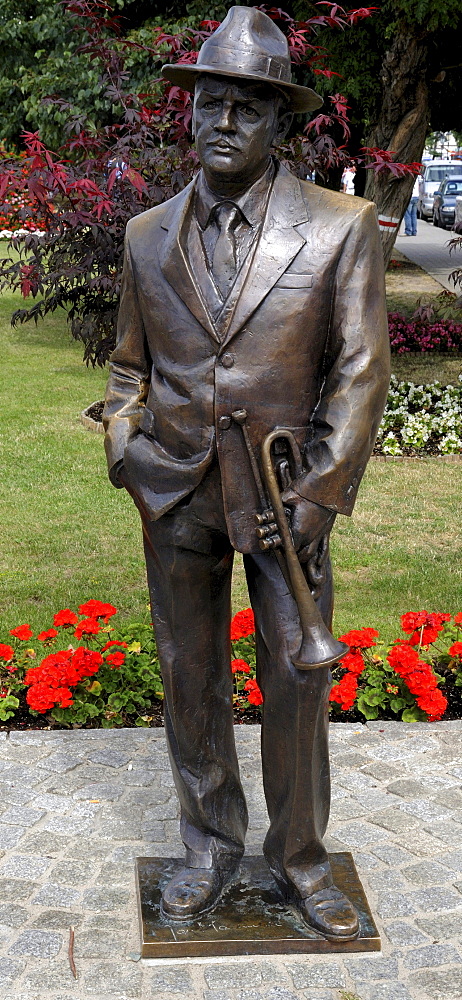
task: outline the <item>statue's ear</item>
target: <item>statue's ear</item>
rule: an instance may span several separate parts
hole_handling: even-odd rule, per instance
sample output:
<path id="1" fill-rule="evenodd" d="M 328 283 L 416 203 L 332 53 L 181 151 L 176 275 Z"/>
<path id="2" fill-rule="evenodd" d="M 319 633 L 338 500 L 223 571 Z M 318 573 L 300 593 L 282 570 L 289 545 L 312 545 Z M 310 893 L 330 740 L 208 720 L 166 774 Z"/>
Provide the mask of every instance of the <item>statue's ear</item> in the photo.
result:
<path id="1" fill-rule="evenodd" d="M 276 132 L 275 141 L 278 143 L 282 142 L 285 138 L 291 126 L 294 115 L 290 112 L 284 112 L 279 115 L 277 127 Z"/>

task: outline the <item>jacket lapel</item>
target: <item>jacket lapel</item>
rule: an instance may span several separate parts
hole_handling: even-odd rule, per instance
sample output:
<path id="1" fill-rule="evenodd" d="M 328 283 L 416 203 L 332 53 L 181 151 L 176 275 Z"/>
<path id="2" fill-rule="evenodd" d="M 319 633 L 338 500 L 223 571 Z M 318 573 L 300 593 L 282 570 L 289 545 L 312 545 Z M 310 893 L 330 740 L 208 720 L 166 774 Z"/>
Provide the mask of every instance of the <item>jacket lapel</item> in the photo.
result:
<path id="1" fill-rule="evenodd" d="M 309 220 L 310 216 L 301 193 L 299 181 L 280 164 L 273 185 L 261 234 L 246 281 L 230 318 L 228 329 L 222 343 L 228 343 L 245 323 L 287 268 L 307 240 L 295 228 Z"/>
<path id="2" fill-rule="evenodd" d="M 219 340 L 218 336 L 196 283 L 180 242 L 180 236 L 187 213 L 189 209 L 194 190 L 193 181 L 167 209 L 161 226 L 168 233 L 159 252 L 160 266 L 165 277 L 176 293 L 184 302 L 190 311 L 200 323 L 215 340 Z"/>

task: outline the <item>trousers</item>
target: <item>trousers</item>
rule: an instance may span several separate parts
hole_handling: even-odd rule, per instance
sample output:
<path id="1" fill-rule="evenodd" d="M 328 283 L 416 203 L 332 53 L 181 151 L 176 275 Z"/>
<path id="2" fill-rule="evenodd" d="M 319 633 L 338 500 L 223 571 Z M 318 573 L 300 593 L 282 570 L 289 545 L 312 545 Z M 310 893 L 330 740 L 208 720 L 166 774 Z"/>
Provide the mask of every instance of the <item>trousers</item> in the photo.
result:
<path id="1" fill-rule="evenodd" d="M 233 731 L 232 677 L 230 659 L 231 578 L 234 552 L 227 535 L 219 467 L 215 462 L 195 491 L 155 522 L 142 517 L 145 554 L 153 620 L 165 695 L 165 726 L 172 771 L 181 807 L 181 831 L 188 866 L 234 871 L 243 853 L 248 814 L 240 778 Z M 330 668 L 301 671 L 292 666 L 291 658 L 299 649 L 301 634 L 297 609 L 273 554 L 257 552 L 243 556 L 251 606 L 255 614 L 257 681 L 264 696 L 261 743 L 263 780 L 270 825 L 264 843 L 263 852 L 275 879 L 304 897 L 333 883 L 323 839 L 331 806 L 328 746 L 328 699 L 331 683 Z M 329 559 L 326 569 L 326 581 L 317 605 L 329 627 L 332 615 L 332 577 Z"/>

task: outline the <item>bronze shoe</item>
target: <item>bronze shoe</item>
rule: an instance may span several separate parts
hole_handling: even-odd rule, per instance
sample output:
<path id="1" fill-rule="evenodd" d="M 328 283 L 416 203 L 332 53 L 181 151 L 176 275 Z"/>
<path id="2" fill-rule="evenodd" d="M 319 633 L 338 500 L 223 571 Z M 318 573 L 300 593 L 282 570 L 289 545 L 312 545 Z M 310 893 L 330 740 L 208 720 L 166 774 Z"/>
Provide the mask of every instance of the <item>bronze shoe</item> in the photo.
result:
<path id="1" fill-rule="evenodd" d="M 356 910 L 350 900 L 334 885 L 314 893 L 307 897 L 299 900 L 298 905 L 302 915 L 307 924 L 312 927 L 329 940 L 336 941 L 352 941 L 359 935 L 359 919 Z"/>
<path id="2" fill-rule="evenodd" d="M 167 919 L 180 921 L 196 918 L 209 911 L 215 906 L 219 899 L 224 885 L 229 878 L 229 874 L 215 869 L 184 867 L 169 882 L 162 893 L 161 912 Z"/>

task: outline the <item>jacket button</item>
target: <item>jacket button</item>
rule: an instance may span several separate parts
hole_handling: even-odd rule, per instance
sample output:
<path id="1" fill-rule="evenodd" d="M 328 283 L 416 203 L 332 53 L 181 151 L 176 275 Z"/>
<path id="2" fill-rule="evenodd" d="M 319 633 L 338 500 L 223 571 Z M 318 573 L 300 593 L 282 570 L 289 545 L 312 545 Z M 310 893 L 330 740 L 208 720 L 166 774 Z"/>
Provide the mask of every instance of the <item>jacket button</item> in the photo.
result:
<path id="1" fill-rule="evenodd" d="M 225 353 L 221 358 L 221 363 L 224 368 L 228 369 L 233 367 L 235 360 L 234 356 L 229 353 Z"/>
<path id="2" fill-rule="evenodd" d="M 218 421 L 218 425 L 221 430 L 228 430 L 231 424 L 231 419 L 228 415 L 224 415 L 220 417 Z"/>

